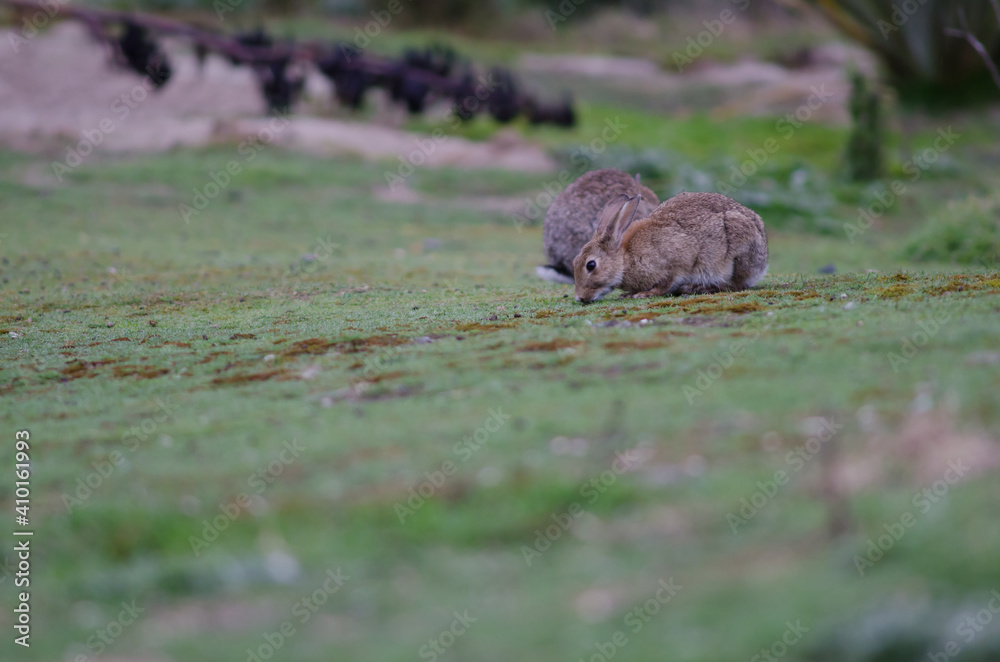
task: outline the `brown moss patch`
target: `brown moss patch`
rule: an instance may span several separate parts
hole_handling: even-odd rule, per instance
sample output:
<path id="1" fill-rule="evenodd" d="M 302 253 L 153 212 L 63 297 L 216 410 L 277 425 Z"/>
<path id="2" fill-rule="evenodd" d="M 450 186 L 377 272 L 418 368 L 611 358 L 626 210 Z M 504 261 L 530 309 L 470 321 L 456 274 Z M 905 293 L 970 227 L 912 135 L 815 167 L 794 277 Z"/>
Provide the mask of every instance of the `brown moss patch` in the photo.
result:
<path id="1" fill-rule="evenodd" d="M 407 375 L 408 373 L 401 371 L 389 371 L 391 372 L 379 373 L 366 378 L 363 381 L 370 383 L 378 383 L 380 382 L 399 378 Z"/>
<path id="2" fill-rule="evenodd" d="M 477 330 L 486 332 L 495 331 L 506 328 L 512 328 L 517 326 L 517 324 L 508 322 L 504 322 L 489 324 L 484 324 L 476 322 L 464 323 L 458 324 L 454 327 L 456 331 L 464 332 L 475 331 Z"/>
<path id="3" fill-rule="evenodd" d="M 113 373 L 116 378 L 131 377 L 136 377 L 140 379 L 151 379 L 169 373 L 169 370 L 165 368 L 160 368 L 150 365 L 138 365 L 126 364 L 113 367 Z"/>
<path id="4" fill-rule="evenodd" d="M 881 298 L 890 299 L 900 298 L 913 292 L 913 287 L 905 284 L 898 284 L 887 287 L 878 289 L 873 292 Z"/>
<path id="5" fill-rule="evenodd" d="M 238 374 L 222 377 L 218 377 L 212 380 L 212 383 L 216 385 L 238 385 L 269 380 L 287 375 L 285 370 L 269 370 L 261 372 Z"/>
<path id="6" fill-rule="evenodd" d="M 638 351 L 665 348 L 671 344 L 666 335 L 652 339 L 639 339 L 631 341 L 609 341 L 604 343 L 603 347 L 608 350 L 617 353 L 622 353 L 630 351 Z"/>
<path id="7" fill-rule="evenodd" d="M 336 341 L 329 341 L 319 338 L 312 338 L 295 342 L 282 352 L 282 356 L 289 357 L 304 355 L 321 355 L 333 350 L 348 354 L 364 352 L 374 348 L 383 347 L 390 347 L 407 344 L 408 340 L 392 334 Z"/>
<path id="8" fill-rule="evenodd" d="M 175 346 L 181 348 L 190 348 L 191 344 L 186 342 L 176 341 L 168 341 L 163 344 L 166 345 L 170 345 Z"/>
<path id="9" fill-rule="evenodd" d="M 974 275 L 956 275 L 949 277 L 947 283 L 931 287 L 925 289 L 926 293 L 932 295 L 940 295 L 952 292 L 988 290 L 1000 290 L 1000 276 L 992 274 L 978 274 Z"/>
<path id="10" fill-rule="evenodd" d="M 643 313 L 623 316 L 620 316 L 620 319 L 636 323 L 638 323 L 644 320 L 651 320 L 663 315 L 665 313 L 655 313 L 647 312 Z"/>
<path id="11" fill-rule="evenodd" d="M 951 276 L 947 283 L 939 286 L 930 287 L 925 290 L 929 295 L 941 295 L 950 292 L 958 292 L 975 288 L 970 287 L 971 284 L 965 276 Z"/>
<path id="12" fill-rule="evenodd" d="M 294 342 L 293 344 L 281 353 L 285 356 L 291 357 L 303 355 L 317 355 L 327 353 L 335 344 L 324 339 L 316 338 L 312 338 Z"/>
<path id="13" fill-rule="evenodd" d="M 234 333 L 229 338 L 230 340 L 251 339 L 255 339 L 255 335 L 247 333 Z"/>
<path id="14" fill-rule="evenodd" d="M 518 351 L 534 352 L 547 351 L 555 351 L 578 346 L 583 344 L 583 341 L 558 338 L 553 340 L 545 342 L 538 342 L 528 343 L 518 348 Z"/>
<path id="15" fill-rule="evenodd" d="M 331 345 L 343 353 L 356 353 L 365 351 L 372 348 L 385 347 L 393 347 L 409 343 L 407 339 L 398 337 L 394 334 L 387 335 L 380 335 L 335 342 Z"/>
<path id="16" fill-rule="evenodd" d="M 71 362 L 60 371 L 63 381 L 66 381 L 81 378 L 89 378 L 94 376 L 96 369 L 104 365 L 111 364 L 119 361 L 116 359 L 109 359 L 97 361 L 84 361 L 79 359 Z"/>
<path id="17" fill-rule="evenodd" d="M 112 339 L 111 342 L 131 342 L 130 338 L 126 337 L 117 337 L 119 338 Z"/>
<path id="18" fill-rule="evenodd" d="M 741 314 L 764 310 L 764 307 L 758 302 L 743 302 L 721 307 L 721 310 L 734 313 Z"/>

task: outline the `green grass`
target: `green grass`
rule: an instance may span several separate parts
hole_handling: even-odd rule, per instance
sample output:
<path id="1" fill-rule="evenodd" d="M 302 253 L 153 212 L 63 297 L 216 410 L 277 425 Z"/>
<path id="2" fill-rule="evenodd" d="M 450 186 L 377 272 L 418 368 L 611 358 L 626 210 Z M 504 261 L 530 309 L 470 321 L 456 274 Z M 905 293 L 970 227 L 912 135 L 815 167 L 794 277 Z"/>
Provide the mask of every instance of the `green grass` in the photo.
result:
<path id="1" fill-rule="evenodd" d="M 0 240 L 0 416 L 8 441 L 23 427 L 32 434 L 33 605 L 37 636 L 27 654 L 5 638 L 0 655 L 49 661 L 89 652 L 84 642 L 133 599 L 147 612 L 102 654 L 107 658 L 242 659 L 289 619 L 297 632 L 280 647 L 281 660 L 412 660 L 464 610 L 477 620 L 440 659 L 511 660 L 591 659 L 620 629 L 628 636 L 618 660 L 748 660 L 798 619 L 811 630 L 785 659 L 814 659 L 851 644 L 860 615 L 915 605 L 978 605 L 1000 581 L 994 527 L 997 408 L 1000 280 L 995 268 L 906 263 L 897 257 L 907 229 L 944 203 L 940 192 L 981 187 L 964 169 L 929 178 L 859 240 L 770 227 L 771 274 L 752 291 L 699 297 L 574 304 L 569 288 L 541 283 L 532 272 L 542 260 L 540 227 L 515 228 L 503 214 L 450 203 L 449 198 L 535 197 L 547 177 L 514 173 L 417 170 L 411 184 L 426 200 L 410 206 L 378 201 L 385 165 L 265 152 L 188 225 L 177 211 L 236 151 L 225 146 L 158 156 L 91 160 L 60 186 L 26 185 L 25 174 L 49 168 L 42 158 L 0 152 L 4 220 Z M 591 110 L 576 134 L 537 133 L 553 150 L 587 142 L 612 112 L 633 122 L 621 144 L 675 150 L 700 169 L 768 138 L 774 120 L 665 120 L 608 107 Z M 829 184 L 834 222 L 852 222 L 869 193 L 837 183 L 839 130 L 808 126 L 774 163 L 805 159 Z M 955 455 L 978 466 L 861 577 L 853 557 L 911 506 L 913 494 L 938 479 Z M 812 417 L 825 417 L 844 428 L 735 535 L 725 517 L 787 465 L 784 454 L 807 442 Z M 206 548 L 192 552 L 191 539 L 244 492 L 254 499 Z M 586 512 L 528 566 L 523 550 L 576 503 Z M 322 587 L 326 570 L 339 568 L 351 578 L 303 623 L 300 600 Z M 628 619 L 671 576 L 683 588 L 636 632 Z M 456 471 L 400 524 L 397 507 L 449 461 Z M 608 475 L 603 493 L 585 489 L 627 449 L 639 458 L 630 472 Z M 0 483 L 0 503 L 13 509 L 12 478 Z M 972 164 L 980 157 L 971 143 L 956 159 Z M 280 452 L 292 439 L 305 448 L 295 458 Z M 919 335 L 929 320 L 943 320 L 924 343 Z M 989 654 L 985 637 L 965 652 Z M 877 659 L 868 651 L 829 659 Z M 919 348 L 900 363 L 907 340 Z M 270 464 L 279 475 L 255 482 Z M 96 488 L 76 492 L 89 475 Z M 832 261 L 838 274 L 816 273 Z M 11 444 L 0 452 L 9 468 Z"/>

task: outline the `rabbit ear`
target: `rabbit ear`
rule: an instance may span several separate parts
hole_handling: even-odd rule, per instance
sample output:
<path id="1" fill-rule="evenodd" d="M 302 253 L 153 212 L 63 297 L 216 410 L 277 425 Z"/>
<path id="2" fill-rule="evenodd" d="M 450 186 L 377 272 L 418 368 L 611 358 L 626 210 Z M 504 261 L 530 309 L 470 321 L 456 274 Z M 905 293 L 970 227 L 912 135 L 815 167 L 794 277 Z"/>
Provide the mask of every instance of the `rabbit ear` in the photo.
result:
<path id="1" fill-rule="evenodd" d="M 630 197 L 627 197 L 618 209 L 610 226 L 609 226 L 607 235 L 612 241 L 614 246 L 618 247 L 621 243 L 624 233 L 633 222 L 637 213 L 638 206 L 641 201 L 641 194 Z"/>
<path id="2" fill-rule="evenodd" d="M 607 203 L 604 209 L 596 233 L 602 236 L 608 235 L 614 226 L 616 220 L 619 213 L 623 207 L 630 199 L 628 195 L 622 194 Z"/>

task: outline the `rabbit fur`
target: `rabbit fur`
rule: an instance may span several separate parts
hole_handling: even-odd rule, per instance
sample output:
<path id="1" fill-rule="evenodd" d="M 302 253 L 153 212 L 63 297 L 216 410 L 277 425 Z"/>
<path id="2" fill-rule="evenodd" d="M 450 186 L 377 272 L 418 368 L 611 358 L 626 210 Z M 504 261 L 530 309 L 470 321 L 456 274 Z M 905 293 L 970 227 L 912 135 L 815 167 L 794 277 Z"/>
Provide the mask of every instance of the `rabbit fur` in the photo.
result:
<path id="1" fill-rule="evenodd" d="M 641 218 L 653 211 L 659 203 L 657 195 L 639 183 L 638 179 L 616 169 L 601 169 L 585 173 L 568 186 L 558 195 L 548 209 L 544 220 L 543 233 L 544 248 L 549 264 L 535 269 L 538 276 L 549 281 L 573 284 L 573 260 L 581 249 L 594 234 L 604 209 L 610 201 L 618 199 L 622 195 L 641 196 L 638 213 Z"/>
<path id="2" fill-rule="evenodd" d="M 638 196 L 621 196 L 606 206 L 597 230 L 574 260 L 575 300 L 586 303 L 598 300 L 619 286 L 630 297 L 731 291 L 752 287 L 764 277 L 767 271 L 768 253 L 765 227 L 759 215 L 732 199 L 717 193 L 682 193 L 664 202 L 644 218 L 639 218 L 641 201 Z"/>

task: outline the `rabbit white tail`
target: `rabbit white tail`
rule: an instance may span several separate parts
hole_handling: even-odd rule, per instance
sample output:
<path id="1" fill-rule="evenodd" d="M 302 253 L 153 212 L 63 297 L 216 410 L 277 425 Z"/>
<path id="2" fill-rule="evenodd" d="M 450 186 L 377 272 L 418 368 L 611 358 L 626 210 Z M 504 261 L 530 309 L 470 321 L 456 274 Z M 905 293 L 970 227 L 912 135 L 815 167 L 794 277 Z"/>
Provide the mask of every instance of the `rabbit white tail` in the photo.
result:
<path id="1" fill-rule="evenodd" d="M 563 284 L 574 284 L 573 276 L 565 273 L 556 267 L 546 265 L 536 267 L 536 275 L 544 280 L 551 282 Z"/>

